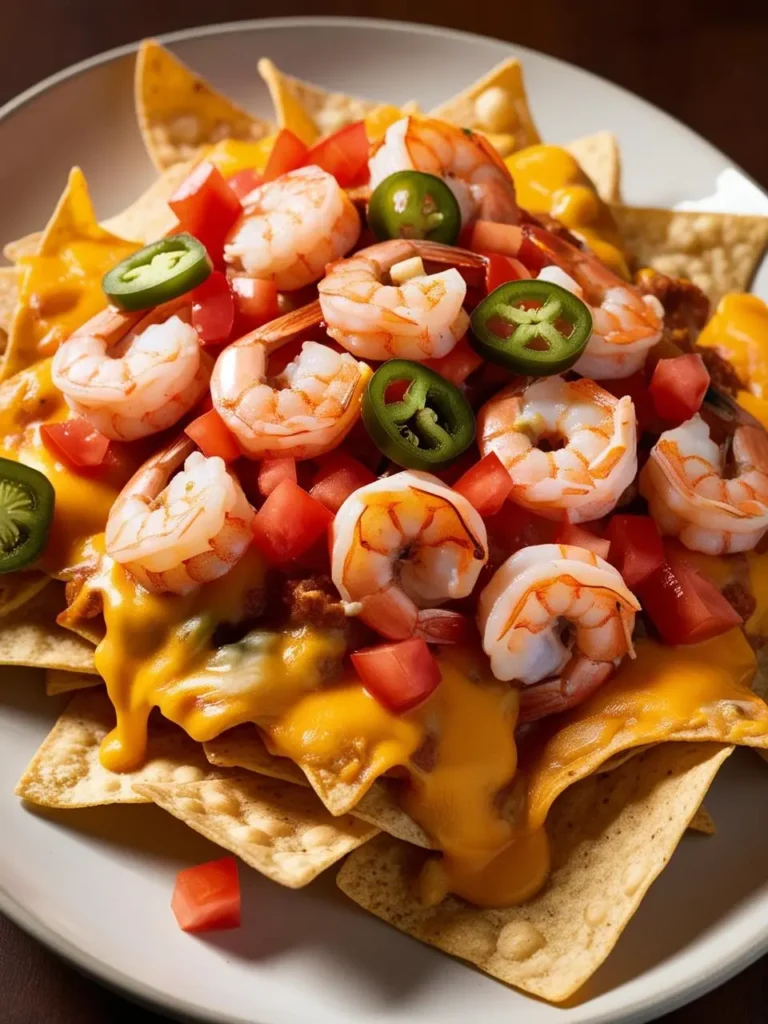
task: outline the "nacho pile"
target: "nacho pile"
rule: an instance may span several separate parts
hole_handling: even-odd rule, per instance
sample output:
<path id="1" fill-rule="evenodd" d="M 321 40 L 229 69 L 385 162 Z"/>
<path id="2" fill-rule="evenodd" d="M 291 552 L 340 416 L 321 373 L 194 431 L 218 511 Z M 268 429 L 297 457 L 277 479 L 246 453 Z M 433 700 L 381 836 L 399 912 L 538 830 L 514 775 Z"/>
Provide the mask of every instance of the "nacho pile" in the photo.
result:
<path id="1" fill-rule="evenodd" d="M 101 222 L 81 169 L 73 168 L 49 222 L 6 244 L 0 276 L 0 665 L 44 668 L 46 693 L 70 699 L 16 787 L 20 799 L 58 810 L 151 801 L 279 884 L 298 889 L 340 861 L 339 889 L 382 920 L 530 994 L 558 1003 L 573 996 L 604 960 L 688 828 L 710 836 L 717 828 L 702 802 L 719 768 L 737 744 L 768 757 L 765 650 L 768 633 L 768 438 L 768 308 L 747 290 L 768 244 L 768 217 L 634 208 L 622 202 L 620 143 L 610 131 L 556 143 L 539 137 L 519 61 L 511 57 L 429 113 L 345 94 L 289 75 L 266 56 L 253 64 L 275 106 L 271 124 L 240 108 L 151 40 L 137 53 L 135 93 L 139 131 L 159 177 L 126 210 Z M 55 498 L 48 518 L 43 477 Z M 684 448 L 693 423 L 698 447 Z"/>

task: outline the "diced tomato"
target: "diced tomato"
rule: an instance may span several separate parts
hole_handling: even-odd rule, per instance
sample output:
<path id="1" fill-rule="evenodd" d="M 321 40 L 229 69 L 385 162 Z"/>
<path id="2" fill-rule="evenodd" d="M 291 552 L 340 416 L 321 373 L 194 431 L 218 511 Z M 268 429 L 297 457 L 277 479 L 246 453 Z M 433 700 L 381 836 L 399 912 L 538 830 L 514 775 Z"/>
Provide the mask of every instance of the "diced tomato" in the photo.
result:
<path id="1" fill-rule="evenodd" d="M 477 640 L 477 628 L 473 617 L 455 610 L 439 608 L 420 610 L 416 633 L 429 643 L 438 644 L 459 644 L 468 643 Z"/>
<path id="2" fill-rule="evenodd" d="M 423 638 L 411 638 L 400 642 L 384 644 L 359 650 L 351 655 L 351 660 L 365 687 L 378 702 L 394 713 L 403 713 L 421 703 L 434 691 L 441 681 L 440 667 Z"/>
<path id="3" fill-rule="evenodd" d="M 262 183 L 262 179 L 258 172 L 252 168 L 244 168 L 226 179 L 229 186 L 241 201 L 251 192 Z"/>
<path id="4" fill-rule="evenodd" d="M 258 481 L 258 489 L 263 496 L 268 497 L 283 480 L 289 480 L 296 484 L 297 479 L 296 460 L 291 457 L 264 458 L 259 464 Z"/>
<path id="5" fill-rule="evenodd" d="M 236 858 L 229 856 L 180 871 L 177 876 L 171 903 L 172 910 L 181 929 L 187 932 L 196 933 L 237 928 L 241 922 L 241 895 Z"/>
<path id="6" fill-rule="evenodd" d="M 278 291 L 274 282 L 255 279 L 243 276 L 236 276 L 230 279 L 230 285 L 233 293 L 239 333 L 246 333 L 271 321 L 279 316 Z"/>
<path id="7" fill-rule="evenodd" d="M 470 345 L 466 337 L 463 337 L 448 354 L 440 358 L 425 361 L 425 365 L 442 376 L 447 380 L 457 386 L 462 384 L 470 374 L 483 365 L 484 360 Z"/>
<path id="8" fill-rule="evenodd" d="M 306 154 L 304 164 L 318 166 L 335 177 L 339 185 L 344 188 L 363 183 L 367 176 L 368 166 L 369 142 L 365 129 L 364 122 L 360 121 L 344 127 L 335 133 L 317 143 Z"/>
<path id="9" fill-rule="evenodd" d="M 83 416 L 61 422 L 43 425 L 40 429 L 42 440 L 50 452 L 57 458 L 61 458 L 75 468 L 92 468 L 100 465 L 104 462 L 111 442 L 90 424 Z"/>
<path id="10" fill-rule="evenodd" d="M 359 488 L 375 481 L 376 477 L 374 473 L 354 457 L 339 452 L 333 452 L 317 460 L 321 464 L 313 479 L 310 495 L 325 506 L 330 511 L 335 514 L 349 495 Z"/>
<path id="11" fill-rule="evenodd" d="M 560 544 L 577 546 L 591 551 L 603 559 L 607 559 L 610 546 L 610 541 L 597 535 L 590 530 L 578 524 L 563 523 L 555 538 L 555 543 Z"/>
<path id="12" fill-rule="evenodd" d="M 504 504 L 512 488 L 512 479 L 495 452 L 490 452 L 471 468 L 453 485 L 453 489 L 463 495 L 483 517 L 492 516 L 499 512 Z"/>
<path id="13" fill-rule="evenodd" d="M 658 422 L 656 413 L 643 371 L 639 371 L 625 378 L 607 379 L 599 382 L 602 388 L 618 398 L 628 395 L 632 400 L 634 405 L 637 418 L 639 432 L 650 431 L 657 432 Z"/>
<path id="14" fill-rule="evenodd" d="M 677 425 L 689 419 L 699 410 L 710 383 L 709 374 L 700 355 L 691 353 L 668 359 L 660 359 L 656 365 L 648 388 L 657 414 L 667 422 Z"/>
<path id="15" fill-rule="evenodd" d="M 536 274 L 546 266 L 551 264 L 551 260 L 540 248 L 535 245 L 520 226 L 481 220 L 477 220 L 473 224 L 469 238 L 468 246 L 472 251 L 484 253 L 491 252 L 504 256 L 515 257 L 523 266 L 527 272 L 526 277 Z"/>
<path id="16" fill-rule="evenodd" d="M 619 571 L 628 587 L 633 588 L 639 585 L 649 576 L 660 568 L 665 560 L 664 548 L 661 536 L 654 520 L 649 516 L 618 514 L 612 517 L 608 525 L 607 533 L 610 546 L 607 558 Z"/>
<path id="17" fill-rule="evenodd" d="M 287 129 L 282 129 L 278 134 L 269 157 L 262 177 L 264 182 L 269 182 L 283 175 L 304 165 L 307 149 L 305 145 L 294 133 Z"/>
<path id="18" fill-rule="evenodd" d="M 498 564 L 522 547 L 553 542 L 559 526 L 556 521 L 546 519 L 518 505 L 511 500 L 507 500 L 499 512 L 486 520 L 489 543 L 494 551 L 493 561 Z"/>
<path id="19" fill-rule="evenodd" d="M 216 411 L 211 409 L 191 422 L 184 428 L 185 432 L 198 446 L 205 456 L 210 457 L 218 456 L 228 463 L 238 458 L 241 454 L 234 436 Z"/>
<path id="20" fill-rule="evenodd" d="M 521 261 L 515 257 L 494 252 L 480 253 L 486 256 L 488 263 L 486 274 L 486 289 L 488 294 L 502 284 L 512 281 L 531 278 L 531 274 Z"/>
<path id="21" fill-rule="evenodd" d="M 333 521 L 333 516 L 326 507 L 291 480 L 285 478 L 271 493 L 257 513 L 254 522 L 254 541 L 268 560 L 274 564 L 281 565 L 298 558 L 313 545 Z"/>
<path id="22" fill-rule="evenodd" d="M 711 581 L 702 576 L 670 548 L 666 550 L 667 560 L 634 588 L 645 610 L 664 642 L 673 645 L 692 644 L 708 640 L 742 623 L 742 618 Z"/>
<path id="23" fill-rule="evenodd" d="M 204 244 L 213 262 L 219 265 L 223 258 L 223 247 L 226 236 L 242 212 L 241 202 L 217 168 L 208 161 L 202 161 L 189 175 L 169 200 L 169 204 L 179 220 L 181 229 L 193 235 Z"/>
<path id="24" fill-rule="evenodd" d="M 214 271 L 207 279 L 192 292 L 192 325 L 197 332 L 202 344 L 222 344 L 228 340 L 232 332 L 235 315 L 235 304 L 232 290 L 225 274 L 220 271 Z"/>

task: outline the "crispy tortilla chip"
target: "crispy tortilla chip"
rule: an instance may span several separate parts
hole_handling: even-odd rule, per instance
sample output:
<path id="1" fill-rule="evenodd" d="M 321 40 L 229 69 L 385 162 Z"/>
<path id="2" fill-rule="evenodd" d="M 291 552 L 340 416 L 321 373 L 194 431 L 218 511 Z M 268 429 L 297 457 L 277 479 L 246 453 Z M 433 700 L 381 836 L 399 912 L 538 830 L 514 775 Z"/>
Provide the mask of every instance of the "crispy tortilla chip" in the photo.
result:
<path id="1" fill-rule="evenodd" d="M 688 278 L 701 288 L 715 305 L 729 291 L 747 291 L 768 242 L 768 217 L 675 211 L 617 206 L 612 210 L 635 269 L 647 266 L 667 275 Z"/>
<path id="2" fill-rule="evenodd" d="M 255 727 L 246 725 L 230 730 L 214 740 L 204 744 L 205 753 L 210 763 L 219 766 L 240 768 L 306 787 L 310 784 L 301 768 L 288 758 L 275 756 L 268 751 L 259 732 Z M 401 809 L 387 779 L 381 779 L 376 782 L 354 807 L 354 815 L 399 839 L 426 848 L 431 848 L 432 844 L 424 831 Z"/>
<path id="3" fill-rule="evenodd" d="M 621 162 L 618 141 L 614 134 L 605 130 L 575 140 L 565 146 L 595 185 L 599 196 L 607 203 L 612 204 L 621 203 L 620 183 L 621 179 Z"/>
<path id="4" fill-rule="evenodd" d="M 53 669 L 46 672 L 45 687 L 47 696 L 57 696 L 61 694 L 100 686 L 103 681 L 101 677 L 92 673 L 82 673 L 65 671 Z"/>
<path id="5" fill-rule="evenodd" d="M 0 575 L 0 630 L 3 625 L 3 618 L 20 609 L 38 595 L 51 581 L 49 577 L 42 573 L 31 571 L 29 572 L 17 572 Z"/>
<path id="6" fill-rule="evenodd" d="M 272 880 L 291 888 L 304 887 L 327 868 L 377 834 L 377 829 L 351 816 L 341 819 L 331 817 L 311 792 L 291 784 L 255 776 L 180 784 L 134 784 L 137 793 L 149 799 L 209 839 L 237 855 L 245 862 Z"/>
<path id="7" fill-rule="evenodd" d="M 537 897 L 522 906 L 499 910 L 472 908 L 462 901 L 450 897 L 434 908 L 424 908 L 416 899 L 414 881 L 425 854 L 383 835 L 353 854 L 339 871 L 338 886 L 355 902 L 406 933 L 472 963 L 490 975 L 550 1001 L 561 1002 L 581 987 L 607 957 L 653 881 L 665 867 L 731 747 L 708 744 L 661 744 L 608 775 L 592 776 L 569 789 L 555 804 L 548 823 L 553 859 L 551 882 Z"/>
<path id="8" fill-rule="evenodd" d="M 3 254 L 10 262 L 17 263 L 22 259 L 36 254 L 43 235 L 43 231 L 37 231 L 26 235 L 18 239 L 6 243 L 3 249 Z"/>
<path id="9" fill-rule="evenodd" d="M 137 200 L 121 212 L 102 222 L 102 227 L 113 234 L 123 238 L 127 238 L 146 244 L 156 240 L 176 228 L 178 221 L 167 202 L 195 165 L 195 159 L 177 163 L 163 172 Z"/>
<path id="10" fill-rule="evenodd" d="M 522 66 L 517 59 L 511 58 L 496 66 L 487 74 L 455 96 L 432 111 L 430 115 L 461 127 L 476 129 L 485 133 L 500 136 L 512 136 L 513 140 L 505 154 L 541 142 L 530 111 L 523 78 Z"/>
<path id="11" fill-rule="evenodd" d="M 39 243 L 38 253 L 24 261 L 20 284 L 20 295 L 11 326 L 6 353 L 0 375 L 0 381 L 52 355 L 61 339 L 107 305 L 100 281 L 104 273 L 118 262 L 136 250 L 137 246 L 108 232 L 97 223 L 84 175 L 79 168 L 72 168 L 64 191 Z"/>
<path id="12" fill-rule="evenodd" d="M 705 806 L 701 805 L 689 823 L 688 828 L 693 831 L 706 835 L 715 835 L 717 830 L 714 820 Z"/>
<path id="13" fill-rule="evenodd" d="M 332 92 L 312 83 L 300 80 L 284 73 L 269 58 L 262 58 L 258 63 L 258 71 L 268 87 L 274 106 L 278 127 L 289 129 L 307 145 L 311 145 L 320 138 L 336 131 L 348 124 L 364 119 L 386 107 L 379 102 L 358 98 L 339 92 Z"/>
<path id="14" fill-rule="evenodd" d="M 53 808 L 75 808 L 112 804 L 149 802 L 149 797 L 143 796 L 132 788 L 133 783 L 188 783 L 225 775 L 224 771 L 211 768 L 206 762 L 200 744 L 194 742 L 181 729 L 162 719 L 151 723 L 146 763 L 135 772 L 117 774 L 104 769 L 99 760 L 100 743 L 115 723 L 114 711 L 105 691 L 100 689 L 77 694 L 68 704 L 17 785 L 16 795 L 33 803 Z"/>
<path id="15" fill-rule="evenodd" d="M 156 168 L 161 171 L 177 163 L 189 160 L 206 147 L 228 137 L 246 140 L 256 140 L 271 131 L 271 126 L 238 107 L 190 70 L 169 51 L 152 39 L 142 43 L 137 56 L 135 76 L 135 99 L 140 130 L 149 155 Z"/>
<path id="16" fill-rule="evenodd" d="M 0 619 L 0 665 L 24 666 L 77 672 L 94 673 L 93 659 L 94 647 L 84 639 L 56 624 L 56 617 L 65 607 L 63 584 L 52 581 L 27 602 Z"/>

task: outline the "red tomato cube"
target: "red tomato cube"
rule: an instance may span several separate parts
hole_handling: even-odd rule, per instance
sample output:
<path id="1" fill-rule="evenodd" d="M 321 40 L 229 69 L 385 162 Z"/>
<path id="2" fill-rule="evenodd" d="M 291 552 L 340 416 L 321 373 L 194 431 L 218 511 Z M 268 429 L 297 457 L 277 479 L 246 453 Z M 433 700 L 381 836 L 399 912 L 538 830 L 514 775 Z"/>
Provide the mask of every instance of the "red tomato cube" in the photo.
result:
<path id="1" fill-rule="evenodd" d="M 268 497 L 283 480 L 289 480 L 296 484 L 297 476 L 296 460 L 291 457 L 266 457 L 259 463 L 258 480 L 258 489 L 263 496 Z"/>
<path id="2" fill-rule="evenodd" d="M 661 567 L 665 560 L 664 548 L 661 536 L 654 520 L 649 516 L 618 514 L 612 517 L 608 525 L 607 535 L 610 545 L 608 559 L 619 571 L 628 587 L 633 588 L 641 583 L 650 575 Z"/>
<path id="3" fill-rule="evenodd" d="M 274 282 L 255 279 L 243 276 L 235 276 L 229 280 L 233 293 L 237 317 L 238 335 L 246 333 L 271 321 L 279 316 L 278 291 Z"/>
<path id="4" fill-rule="evenodd" d="M 483 517 L 494 515 L 501 510 L 512 488 L 512 479 L 495 452 L 490 452 L 459 478 L 452 488 L 465 497 Z"/>
<path id="5" fill-rule="evenodd" d="M 291 480 L 285 478 L 271 493 L 257 513 L 254 522 L 254 542 L 270 562 L 277 565 L 285 564 L 299 557 L 313 545 L 333 521 L 333 516 L 326 507 Z"/>
<path id="6" fill-rule="evenodd" d="M 171 906 L 180 928 L 188 932 L 195 933 L 238 928 L 241 922 L 241 896 L 237 864 L 234 857 L 229 856 L 180 871 L 177 877 L 171 902 Z"/>
<path id="7" fill-rule="evenodd" d="M 179 219 L 181 229 L 195 236 L 206 248 L 214 263 L 220 264 L 223 258 L 223 246 L 227 235 L 242 212 L 239 198 L 229 186 L 220 171 L 208 161 L 202 161 L 189 175 L 169 200 L 169 205 Z"/>
<path id="8" fill-rule="evenodd" d="M 686 421 L 699 411 L 710 382 L 709 374 L 699 354 L 686 354 L 674 358 L 658 360 L 649 385 L 649 390 L 656 412 L 666 422 L 677 425 Z"/>
<path id="9" fill-rule="evenodd" d="M 264 182 L 270 182 L 283 175 L 304 165 L 307 152 L 307 147 L 294 133 L 287 129 L 282 129 L 278 134 L 269 157 L 262 177 Z"/>
<path id="10" fill-rule="evenodd" d="M 46 447 L 55 457 L 63 460 L 76 468 L 91 468 L 103 464 L 111 442 L 90 424 L 84 417 L 77 417 L 57 423 L 43 425 L 40 429 L 42 440 Z"/>
<path id="11" fill-rule="evenodd" d="M 374 482 L 376 478 L 375 474 L 355 458 L 340 452 L 333 452 L 318 459 L 319 468 L 313 479 L 310 495 L 335 514 L 349 495 L 361 487 Z"/>
<path id="12" fill-rule="evenodd" d="M 366 134 L 364 122 L 360 121 L 346 126 L 315 145 L 308 151 L 304 160 L 304 165 L 316 165 L 335 177 L 339 185 L 344 188 L 360 184 L 366 179 L 368 171 L 369 142 Z"/>
<path id="13" fill-rule="evenodd" d="M 564 523 L 555 538 L 555 543 L 580 547 L 593 552 L 603 559 L 607 559 L 610 546 L 610 541 L 597 535 L 590 530 L 578 524 Z"/>
<path id="14" fill-rule="evenodd" d="M 359 650 L 351 655 L 351 660 L 365 687 L 378 702 L 391 711 L 397 714 L 405 712 L 424 701 L 439 685 L 441 678 L 440 669 L 426 642 L 421 638 L 412 638 L 395 643 L 383 644 Z"/>
<path id="15" fill-rule="evenodd" d="M 483 365 L 484 360 L 470 345 L 465 336 L 456 345 L 447 355 L 439 358 L 424 361 L 424 365 L 436 372 L 452 383 L 457 386 L 461 385 L 471 373 Z"/>
<path id="16" fill-rule="evenodd" d="M 192 291 L 192 325 L 197 332 L 202 344 L 222 344 L 228 340 L 232 332 L 235 315 L 235 305 L 232 290 L 224 273 L 214 270 L 205 281 Z"/>
<path id="17" fill-rule="evenodd" d="M 235 438 L 219 415 L 213 408 L 186 425 L 184 432 L 194 441 L 206 457 L 218 456 L 228 463 L 238 458 L 241 454 Z"/>

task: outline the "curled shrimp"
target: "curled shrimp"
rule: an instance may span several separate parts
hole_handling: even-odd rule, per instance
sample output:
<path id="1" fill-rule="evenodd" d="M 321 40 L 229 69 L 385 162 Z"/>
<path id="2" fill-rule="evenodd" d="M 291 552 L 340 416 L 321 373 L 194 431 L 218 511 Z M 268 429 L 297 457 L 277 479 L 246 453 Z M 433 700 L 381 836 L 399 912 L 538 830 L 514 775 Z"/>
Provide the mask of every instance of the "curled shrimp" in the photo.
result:
<path id="1" fill-rule="evenodd" d="M 516 680 L 522 683 L 520 722 L 530 721 L 578 704 L 598 688 L 611 675 L 626 654 L 633 658 L 632 633 L 639 604 L 616 569 L 591 551 L 572 545 L 542 544 L 523 548 L 501 565 L 479 596 L 477 618 L 484 649 L 490 659 L 493 673 L 499 680 Z"/>
<path id="2" fill-rule="evenodd" d="M 353 492 L 338 509 L 333 526 L 332 553 L 332 579 L 344 601 L 361 604 L 360 617 L 372 628 L 390 639 L 402 639 L 416 634 L 439 640 L 442 633 L 440 618 L 431 611 L 446 601 L 470 595 L 488 555 L 485 524 L 470 502 L 430 474 L 409 470 L 376 481 Z M 435 626 L 435 637 L 429 632 Z"/>
<path id="3" fill-rule="evenodd" d="M 466 293 L 466 282 L 455 266 L 435 274 L 420 274 L 397 286 L 387 282 L 387 276 L 392 267 L 415 256 L 441 263 L 454 263 L 476 269 L 484 265 L 483 258 L 467 251 L 426 241 L 391 240 L 374 245 L 330 266 L 325 277 L 318 286 L 321 308 L 328 334 L 347 350 L 363 358 L 382 360 L 397 357 L 419 361 L 441 357 L 450 352 L 467 329 L 468 317 L 462 306 Z"/>
<path id="4" fill-rule="evenodd" d="M 237 481 L 228 472 L 222 458 L 203 456 L 188 439 L 182 438 L 155 455 L 138 470 L 117 498 L 108 517 L 105 536 L 106 552 L 148 590 L 157 593 L 168 592 L 183 594 L 222 576 L 240 559 L 252 542 L 252 522 L 255 514 Z"/>
<path id="5" fill-rule="evenodd" d="M 110 307 L 95 316 L 71 335 L 55 353 L 51 377 L 73 411 L 86 419 L 101 433 L 110 439 L 132 441 L 163 430 L 173 425 L 195 405 L 207 387 L 211 367 L 210 360 L 201 350 L 197 334 L 189 321 L 191 307 L 187 296 L 159 306 L 150 312 L 126 313 Z"/>
<path id="6" fill-rule="evenodd" d="M 237 439 L 244 452 L 253 457 L 287 455 L 299 459 L 315 457 L 336 447 L 359 418 L 361 397 L 371 373 L 370 368 L 349 355 L 314 341 L 305 342 L 296 358 L 286 365 L 280 374 L 269 379 L 267 371 L 269 347 L 261 338 L 258 329 L 224 350 L 217 359 L 211 381 L 211 391 L 214 407 Z"/>
<path id="7" fill-rule="evenodd" d="M 534 243 L 554 265 L 544 267 L 538 275 L 539 279 L 552 281 L 570 291 L 586 303 L 592 315 L 593 329 L 585 350 L 573 369 L 581 375 L 597 380 L 626 377 L 643 367 L 648 350 L 660 340 L 663 327 L 664 310 L 657 297 L 645 294 L 619 277 L 591 253 L 580 250 L 563 239 L 535 225 L 526 225 L 521 229 L 524 237 Z"/>
<path id="8" fill-rule="evenodd" d="M 477 218 L 509 224 L 519 224 L 520 216 L 513 179 L 508 169 L 491 144 L 480 134 L 451 125 L 436 119 L 409 116 L 398 120 L 389 127 L 381 144 L 369 161 L 372 189 L 395 171 L 415 170 L 435 175 L 445 180 L 458 200 L 463 225 Z"/>
<path id="9" fill-rule="evenodd" d="M 737 425 L 732 437 L 733 475 L 726 476 L 725 452 L 711 439 L 709 425 L 698 414 L 675 429 L 661 433 L 639 478 L 640 493 L 647 499 L 651 513 L 662 533 L 677 537 L 689 549 L 716 555 L 751 550 L 768 530 L 768 436 L 761 427 L 749 424 Z"/>
<path id="10" fill-rule="evenodd" d="M 315 166 L 308 166 L 288 173 L 255 189 L 243 199 L 244 212 L 228 236 L 224 251 L 227 264 L 250 277 L 274 282 L 279 290 L 292 291 L 316 281 L 323 275 L 326 265 L 348 253 L 357 240 L 361 229 L 360 217 L 351 201 L 332 175 Z"/>
<path id="11" fill-rule="evenodd" d="M 612 510 L 625 490 L 633 481 L 637 471 L 635 410 L 630 397 L 616 398 L 591 380 L 581 379 L 568 382 L 558 375 L 538 380 L 521 391 L 515 384 L 504 389 L 482 406 L 477 418 L 478 445 L 483 456 L 495 452 L 509 472 L 513 484 L 510 499 L 546 518 L 578 523 L 598 519 Z"/>

